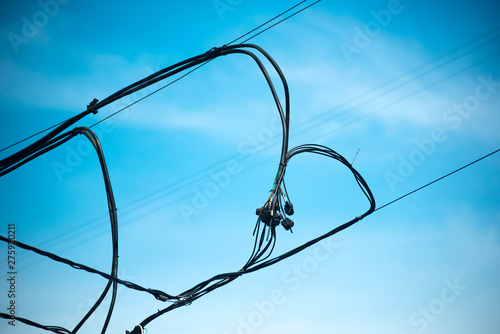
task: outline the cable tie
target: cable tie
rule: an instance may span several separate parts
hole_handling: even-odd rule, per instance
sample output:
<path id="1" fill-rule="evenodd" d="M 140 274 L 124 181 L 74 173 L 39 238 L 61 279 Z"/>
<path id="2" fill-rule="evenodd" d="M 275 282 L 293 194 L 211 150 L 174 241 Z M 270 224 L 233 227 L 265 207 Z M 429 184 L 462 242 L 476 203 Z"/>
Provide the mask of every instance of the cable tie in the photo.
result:
<path id="1" fill-rule="evenodd" d="M 92 112 L 93 114 L 97 114 L 98 110 L 94 108 L 99 100 L 95 98 L 94 98 L 92 102 L 91 101 L 89 105 L 87 105 L 87 110 L 92 109 L 93 109 Z"/>
<path id="2" fill-rule="evenodd" d="M 186 297 L 183 297 L 174 303 L 175 304 L 179 306 L 187 306 L 191 305 L 191 304 L 193 300 L 193 296 L 191 295 L 190 295 Z"/>
<path id="3" fill-rule="evenodd" d="M 223 45 L 223 46 L 219 48 L 220 55 L 226 55 L 227 53 L 226 54 L 227 45 Z"/>
<path id="4" fill-rule="evenodd" d="M 151 289 L 147 289 L 149 290 L 147 291 L 154 295 L 156 299 L 164 302 L 172 298 L 171 296 L 160 291 Z"/>
<path id="5" fill-rule="evenodd" d="M 209 53 L 216 53 L 218 57 L 219 56 L 222 56 L 228 54 L 226 53 L 227 45 L 224 45 L 220 47 L 214 47 L 208 51 L 206 52 Z"/>

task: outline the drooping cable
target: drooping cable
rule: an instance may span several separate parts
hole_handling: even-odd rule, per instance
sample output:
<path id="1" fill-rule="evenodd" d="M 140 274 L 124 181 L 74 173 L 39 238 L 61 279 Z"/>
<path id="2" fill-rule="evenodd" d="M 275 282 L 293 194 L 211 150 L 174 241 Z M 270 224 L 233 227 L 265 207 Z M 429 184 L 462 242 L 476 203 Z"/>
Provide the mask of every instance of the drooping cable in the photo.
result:
<path id="1" fill-rule="evenodd" d="M 227 284 L 241 276 L 264 268 L 277 263 L 313 245 L 318 242 L 351 226 L 373 212 L 375 208 L 375 199 L 369 187 L 363 178 L 344 157 L 327 147 L 313 144 L 296 146 L 286 154 L 284 163 L 280 165 L 279 171 L 276 177 L 271 194 L 258 214 L 257 225 L 254 231 L 255 238 L 253 251 L 247 263 L 238 271 L 217 275 L 200 283 L 178 295 L 179 300 L 165 308 L 154 313 L 142 321 L 139 325 L 143 328 L 152 321 L 166 313 L 179 307 L 191 304 L 195 300 Z M 268 260 L 273 251 L 276 240 L 276 231 L 277 223 L 286 221 L 286 213 L 281 202 L 282 191 L 281 186 L 284 182 L 286 168 L 291 158 L 302 153 L 319 154 L 338 161 L 345 165 L 351 172 L 370 204 L 366 212 L 320 236 L 283 254 Z M 138 332 L 135 328 L 136 332 L 128 332 L 134 334 Z M 276 205 L 274 208 L 269 205 Z"/>
<path id="2" fill-rule="evenodd" d="M 57 262 L 65 264 L 75 269 L 82 270 L 94 274 L 98 275 L 108 280 L 115 282 L 124 286 L 130 289 L 148 293 L 155 297 L 155 299 L 165 301 L 170 300 L 174 300 L 179 299 L 175 296 L 162 291 L 143 287 L 135 283 L 123 280 L 101 271 L 83 264 L 67 259 L 47 251 L 42 250 L 36 247 L 34 247 L 16 240 L 15 245 L 23 249 L 28 250 Z M 0 241 L 9 243 L 9 239 L 4 236 L 0 235 Z"/>
<path id="3" fill-rule="evenodd" d="M 94 305 L 74 329 L 73 334 L 78 331 L 103 301 L 111 286 L 113 287 L 111 304 L 102 331 L 105 332 L 110 320 L 116 296 L 117 283 L 121 283 L 129 287 L 148 292 L 161 300 L 180 299 L 180 297 L 170 295 L 157 290 L 145 289 L 134 284 L 122 281 L 117 278 L 117 263 L 118 255 L 116 209 L 107 170 L 99 141 L 91 130 L 82 127 L 61 134 L 65 129 L 90 113 L 96 113 L 98 109 L 105 105 L 178 73 L 220 56 L 231 54 L 243 54 L 251 57 L 256 63 L 264 76 L 274 98 L 283 126 L 283 142 L 281 160 L 285 157 L 288 142 L 289 106 L 289 98 L 288 87 L 284 76 L 274 60 L 262 49 L 256 45 L 247 44 L 213 49 L 201 55 L 183 61 L 159 71 L 141 80 L 126 87 L 100 102 L 94 100 L 84 112 L 62 123 L 55 129 L 34 143 L 14 154 L 0 161 L 0 176 L 3 176 L 19 168 L 25 164 L 57 147 L 66 142 L 78 134 L 84 134 L 92 143 L 97 152 L 105 181 L 110 217 L 112 224 L 113 256 L 111 275 L 105 274 L 87 266 L 82 265 L 28 245 L 18 242 L 18 246 L 48 257 L 56 261 L 70 265 L 74 268 L 81 269 L 100 275 L 108 279 L 108 284 Z M 282 106 L 270 77 L 260 59 L 251 52 L 245 49 L 254 49 L 260 52 L 272 65 L 280 77 L 284 88 L 285 100 L 285 110 Z M 7 241 L 4 237 L 0 236 L 0 241 Z M 227 285 L 230 279 L 223 279 Z M 200 296 L 206 292 L 201 292 Z"/>
<path id="4" fill-rule="evenodd" d="M 84 128 L 78 128 L 62 134 L 57 133 L 36 145 L 27 148 L 11 160 L 3 160 L 0 176 L 11 172 L 39 156 L 59 146 L 79 134 L 84 134 L 92 143 L 98 154 L 105 183 L 112 230 L 113 256 L 111 274 L 107 274 L 19 242 L 15 243 L 20 247 L 30 250 L 59 262 L 100 275 L 108 280 L 108 284 L 97 302 L 72 332 L 76 333 L 104 299 L 109 289 L 113 286 L 112 301 L 102 330 L 105 334 L 113 309 L 117 283 L 141 291 L 151 293 L 157 299 L 164 301 L 170 300 L 175 302 L 147 318 L 137 328 L 143 328 L 150 322 L 165 313 L 182 306 L 189 305 L 195 300 L 231 282 L 241 276 L 267 267 L 285 259 L 330 236 L 341 231 L 354 224 L 375 211 L 375 201 L 373 195 L 366 182 L 344 157 L 327 147 L 313 144 L 301 145 L 288 151 L 289 117 L 289 95 L 286 81 L 278 66 L 270 56 L 258 47 L 250 44 L 244 44 L 213 49 L 206 53 L 179 63 L 156 73 L 117 92 L 103 102 L 118 99 L 140 89 L 188 69 L 210 59 L 229 54 L 242 54 L 250 56 L 257 64 L 262 72 L 271 91 L 283 125 L 283 144 L 280 162 L 270 195 L 258 212 L 257 222 L 254 231 L 255 240 L 253 249 L 249 259 L 239 271 L 220 274 L 200 283 L 178 295 L 170 295 L 158 290 L 143 288 L 133 283 L 120 280 L 117 276 L 118 245 L 116 208 L 102 149 L 98 140 L 91 130 Z M 284 184 L 285 172 L 291 158 L 302 153 L 318 154 L 339 161 L 351 171 L 358 185 L 370 203 L 369 209 L 361 215 L 304 244 L 276 257 L 270 259 L 276 243 L 276 227 L 280 224 L 288 230 L 292 228 L 286 216 L 293 214 L 288 202 L 290 198 Z M 284 110 L 268 73 L 261 61 L 246 48 L 253 48 L 265 56 L 279 75 L 284 88 L 285 102 Z M 70 331 L 51 326 L 38 326 L 32 321 L 34 327 L 65 333 Z M 438 179 L 377 209 L 384 207 L 439 180 Z M 87 112 L 96 112 L 100 104 L 95 103 L 88 106 Z M 498 150 L 440 178 L 446 177 L 500 150 Z M 78 120 L 73 118 L 57 128 L 64 129 Z M 0 241 L 8 241 L 6 237 L 0 236 Z M 0 314 L 0 317 L 5 318 L 6 314 Z"/>
<path id="5" fill-rule="evenodd" d="M 72 130 L 52 138 L 38 147 L 38 152 L 34 149 L 30 149 L 26 151 L 27 154 L 21 159 L 17 159 L 17 162 L 1 172 L 0 177 L 15 170 L 28 162 L 45 153 L 58 147 L 79 134 L 83 134 L 92 144 L 98 156 L 104 180 L 111 226 L 112 244 L 112 253 L 111 278 L 117 278 L 118 260 L 118 224 L 116 212 L 116 206 L 109 176 L 102 148 L 98 139 L 94 132 L 87 128 L 79 127 Z M 107 316 L 103 326 L 102 333 L 104 334 L 109 323 L 116 299 L 117 285 L 116 281 L 110 279 L 100 296 L 84 317 L 81 320 L 71 333 L 76 333 L 96 310 L 105 298 L 112 286 L 112 292 L 111 301 Z M 43 252 L 30 246 L 21 243 L 17 241 L 15 245 L 25 249 L 29 249 L 43 255 Z M 0 235 L 0 241 L 6 241 L 6 238 Z M 51 254 L 52 259 L 58 258 L 55 254 Z M 73 267 L 77 267 L 76 263 Z"/>

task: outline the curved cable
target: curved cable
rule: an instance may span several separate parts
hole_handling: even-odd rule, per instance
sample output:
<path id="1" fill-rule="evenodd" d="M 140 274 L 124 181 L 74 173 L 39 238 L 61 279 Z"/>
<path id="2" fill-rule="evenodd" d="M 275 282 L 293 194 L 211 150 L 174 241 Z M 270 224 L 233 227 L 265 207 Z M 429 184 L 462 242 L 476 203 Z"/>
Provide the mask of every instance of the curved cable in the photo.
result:
<path id="1" fill-rule="evenodd" d="M 92 130 L 83 127 L 79 127 L 72 130 L 52 138 L 39 146 L 37 151 L 31 148 L 26 151 L 26 156 L 17 160 L 17 162 L 1 172 L 0 177 L 15 170 L 30 161 L 58 147 L 79 134 L 83 134 L 92 144 L 98 156 L 103 176 L 107 199 L 111 226 L 112 242 L 112 265 L 110 277 L 117 278 L 118 260 L 118 222 L 116 212 L 116 206 L 109 176 L 102 148 L 98 138 Z M 113 288 L 110 306 L 108 312 L 103 328 L 102 333 L 104 334 L 109 323 L 116 299 L 117 282 L 111 279 L 108 282 L 100 296 L 91 308 L 74 329 L 71 333 L 76 333 L 90 317 L 100 305 L 105 298 L 111 287 Z M 36 249 L 28 246 L 16 241 L 16 246 L 34 251 L 42 255 L 46 255 L 50 254 Z M 6 238 L 0 235 L 0 241 L 6 241 Z M 58 256 L 51 254 L 53 260 Z"/>
<path id="2" fill-rule="evenodd" d="M 261 269 L 283 260 L 301 251 L 317 242 L 350 226 L 373 212 L 375 205 L 374 197 L 364 179 L 340 154 L 324 146 L 311 144 L 298 146 L 288 151 L 290 107 L 289 89 L 283 73 L 273 58 L 261 48 L 252 44 L 241 44 L 214 48 L 203 54 L 184 60 L 150 75 L 116 92 L 100 102 L 94 100 L 84 112 L 67 120 L 42 138 L 11 156 L 0 161 L 0 176 L 10 173 L 28 162 L 57 147 L 79 134 L 83 134 L 93 144 L 98 156 L 105 184 L 111 225 L 113 255 L 111 270 L 111 275 L 25 244 L 16 242 L 19 247 L 32 251 L 56 261 L 106 278 L 108 282 L 101 295 L 94 305 L 71 332 L 76 333 L 100 305 L 112 286 L 111 303 L 101 333 L 105 333 L 112 315 L 116 297 L 117 284 L 121 284 L 129 288 L 152 294 L 157 299 L 163 301 L 174 301 L 171 305 L 147 317 L 132 333 L 140 331 L 149 323 L 163 314 L 181 306 L 189 305 L 195 300 L 231 282 L 241 276 Z M 252 58 L 258 66 L 271 92 L 282 123 L 283 137 L 279 166 L 270 195 L 258 212 L 258 216 L 254 231 L 255 240 L 250 257 L 240 270 L 214 276 L 177 295 L 171 295 L 159 290 L 144 288 L 134 283 L 121 280 L 117 277 L 118 257 L 118 232 L 116 207 L 102 148 L 96 135 L 88 128 L 79 127 L 62 134 L 65 129 L 90 113 L 97 113 L 97 110 L 108 104 L 186 70 L 204 64 L 216 58 L 231 54 L 243 54 Z M 370 208 L 365 213 L 319 237 L 276 257 L 271 258 L 277 241 L 276 227 L 281 223 L 288 231 L 294 223 L 286 216 L 293 214 L 288 207 L 289 198 L 284 185 L 284 178 L 287 165 L 292 157 L 302 153 L 310 153 L 319 154 L 339 161 L 350 169 L 362 191 L 370 202 Z M 261 60 L 250 49 L 258 51 L 272 66 L 280 78 L 283 88 L 285 108 L 283 108 L 271 78 Z M 0 241 L 8 241 L 6 237 L 0 236 Z"/>

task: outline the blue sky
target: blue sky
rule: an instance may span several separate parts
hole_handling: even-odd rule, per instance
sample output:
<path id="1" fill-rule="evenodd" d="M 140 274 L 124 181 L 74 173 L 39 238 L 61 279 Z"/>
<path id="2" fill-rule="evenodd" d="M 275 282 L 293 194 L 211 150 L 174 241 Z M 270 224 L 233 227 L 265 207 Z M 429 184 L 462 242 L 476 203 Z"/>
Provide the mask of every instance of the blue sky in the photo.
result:
<path id="1" fill-rule="evenodd" d="M 325 144 L 351 160 L 360 149 L 353 164 L 368 182 L 379 206 L 499 148 L 500 50 L 497 1 L 323 1 L 251 40 L 272 55 L 287 78 L 291 96 L 290 147 L 307 143 Z M 149 324 L 148 333 L 216 333 L 220 334 L 313 333 L 498 333 L 500 304 L 500 157 L 495 155 L 377 212 L 347 230 L 276 265 L 248 275 Z M 176 294 L 218 273 L 238 270 L 246 261 L 252 249 L 255 211 L 267 199 L 279 161 L 281 133 L 272 97 L 255 63 L 240 54 L 222 57 L 167 88 L 93 128 L 102 142 L 118 208 L 120 257 L 119 274 L 123 279 Z M 235 39 L 293 5 L 295 1 L 198 1 L 137 3 L 124 1 L 64 1 L 18 2 L 9 0 L 1 2 L 0 148 L 6 146 L 81 112 L 93 98 L 101 99 L 152 72 Z M 104 188 L 96 155 L 81 136 L 0 179 L 0 233 L 7 236 L 7 224 L 15 224 L 18 240 L 108 272 L 111 258 L 111 239 Z M 290 162 L 285 180 L 295 209 L 293 234 L 279 230 L 276 255 L 323 233 L 365 211 L 367 207 L 348 172 L 337 163 L 314 156 L 300 156 Z M 17 256 L 17 315 L 45 324 L 72 328 L 98 297 L 106 281 L 19 249 Z M 165 305 L 147 295 L 121 287 L 108 333 L 125 332 Z M 82 120 L 78 125 L 89 127 L 161 85 L 123 99 Z M 107 307 L 102 307 L 79 332 L 92 333 L 100 331 Z M 15 328 L 0 320 L 0 333 L 41 333 L 18 322 Z M 2 311 L 7 305 L 6 269 L 2 269 L 0 289 Z M 21 148 L 22 144 L 0 153 L 1 159 Z"/>

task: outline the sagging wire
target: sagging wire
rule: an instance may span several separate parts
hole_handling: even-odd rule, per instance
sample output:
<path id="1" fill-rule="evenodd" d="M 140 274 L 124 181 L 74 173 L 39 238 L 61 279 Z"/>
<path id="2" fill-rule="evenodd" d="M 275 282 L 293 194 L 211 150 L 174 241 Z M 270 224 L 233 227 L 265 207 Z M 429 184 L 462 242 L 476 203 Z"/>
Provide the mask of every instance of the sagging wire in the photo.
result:
<path id="1" fill-rule="evenodd" d="M 92 143 L 98 154 L 105 183 L 112 230 L 112 238 L 113 254 L 111 275 L 17 241 L 18 246 L 35 252 L 51 259 L 106 278 L 108 282 L 101 296 L 71 333 L 76 333 L 99 306 L 111 287 L 113 288 L 111 304 L 102 330 L 104 334 L 111 318 L 115 300 L 117 283 L 129 288 L 152 294 L 158 300 L 172 302 L 169 306 L 147 317 L 129 333 L 142 333 L 147 324 L 164 314 L 176 308 L 188 305 L 199 298 L 233 281 L 240 276 L 266 267 L 292 256 L 317 242 L 346 228 L 371 213 L 376 205 L 373 196 L 362 176 L 341 155 L 326 147 L 312 144 L 299 146 L 288 151 L 290 106 L 289 92 L 286 80 L 280 68 L 271 56 L 261 48 L 252 44 L 240 44 L 212 49 L 202 54 L 185 60 L 157 72 L 120 90 L 101 101 L 94 99 L 81 114 L 75 116 L 64 122 L 42 138 L 11 156 L 0 161 L 0 176 L 10 173 L 28 162 L 57 147 L 79 134 L 85 135 Z M 282 123 L 283 137 L 279 165 L 269 196 L 262 206 L 256 210 L 257 220 L 253 233 L 255 240 L 250 257 L 240 270 L 214 276 L 177 295 L 168 294 L 160 290 L 145 288 L 133 283 L 121 280 L 117 277 L 118 255 L 118 237 L 116 208 L 102 149 L 96 136 L 90 129 L 79 127 L 65 133 L 63 131 L 90 113 L 94 114 L 106 105 L 176 74 L 217 58 L 232 54 L 243 54 L 253 59 L 262 73 L 271 92 Z M 294 222 L 289 218 L 294 212 L 284 181 L 286 168 L 291 158 L 300 153 L 311 153 L 323 155 L 341 162 L 350 169 L 362 190 L 370 202 L 370 209 L 364 214 L 338 227 L 323 235 L 279 256 L 271 258 L 277 241 L 277 228 L 280 224 L 291 233 Z M 269 62 L 279 77 L 283 87 L 284 103 L 283 107 L 266 68 L 260 59 L 250 50 L 257 51 Z M 55 331 L 55 327 L 44 326 L 44 329 Z M 0 236 L 0 241 L 8 241 L 6 237 Z"/>
<path id="2" fill-rule="evenodd" d="M 299 146 L 282 155 L 276 176 L 269 196 L 262 207 L 256 210 L 257 220 L 253 233 L 255 238 L 252 252 L 247 262 L 240 270 L 230 273 L 217 275 L 178 295 L 182 299 L 189 298 L 189 304 L 202 296 L 231 282 L 242 275 L 261 269 L 281 261 L 350 226 L 372 213 L 375 207 L 375 199 L 365 180 L 361 176 L 346 159 L 336 152 L 324 146 L 311 144 Z M 288 216 L 293 215 L 294 211 L 284 184 L 284 179 L 286 168 L 290 159 L 294 156 L 303 153 L 311 153 L 323 155 L 339 161 L 349 168 L 353 174 L 358 184 L 368 199 L 370 204 L 369 209 L 363 214 L 346 223 L 339 226 L 321 236 L 279 256 L 269 259 L 273 252 L 277 237 L 276 228 L 280 223 L 287 230 L 291 230 L 294 223 Z M 187 305 L 187 303 L 180 301 L 158 311 L 142 321 L 140 325 L 144 327 L 152 321 L 175 308 Z M 288 94 L 285 95 L 286 113 L 283 123 L 283 152 L 288 148 L 289 120 L 289 107 Z M 279 100 L 275 98 L 278 109 L 282 116 Z M 286 81 L 283 76 L 282 81 L 287 92 Z M 276 93 L 270 84 L 273 97 Z M 132 331 L 127 333 L 137 334 Z M 283 205 L 282 198 L 285 202 Z"/>
<path id="3" fill-rule="evenodd" d="M 202 296 L 231 282 L 241 276 L 264 268 L 277 263 L 315 244 L 320 241 L 341 231 L 361 220 L 373 212 L 376 206 L 374 197 L 367 183 L 356 169 L 342 156 L 328 147 L 312 144 L 298 146 L 292 149 L 286 154 L 284 164 L 280 165 L 271 193 L 263 207 L 257 210 L 257 225 L 254 230 L 255 241 L 251 256 L 241 269 L 232 273 L 220 274 L 200 283 L 179 295 L 181 300 L 151 315 L 140 323 L 143 328 L 155 319 L 172 310 L 189 304 Z M 286 168 L 292 157 L 303 153 L 319 154 L 338 161 L 345 165 L 352 173 L 357 183 L 368 200 L 370 206 L 364 213 L 318 237 L 276 257 L 269 259 L 274 249 L 277 234 L 276 229 L 279 221 L 286 230 L 287 217 L 293 215 L 293 207 L 289 201 L 288 193 L 284 189 L 284 179 Z M 136 327 L 128 334 L 139 334 Z M 270 232 L 271 236 L 267 241 L 265 235 Z M 187 297 L 190 303 L 184 302 Z M 284 206 L 282 200 L 286 200 Z"/>
<path id="4" fill-rule="evenodd" d="M 20 321 L 33 326 L 59 333 L 77 333 L 84 324 L 99 307 L 112 287 L 112 294 L 109 309 L 101 333 L 105 333 L 111 317 L 116 299 L 117 289 L 117 283 L 112 278 L 117 278 L 118 260 L 118 220 L 116 212 L 116 206 L 109 176 L 102 148 L 98 138 L 92 130 L 82 127 L 78 127 L 72 130 L 49 139 L 44 143 L 40 143 L 39 147 L 33 147 L 24 151 L 24 156 L 22 155 L 11 160 L 11 164 L 2 165 L 3 168 L 0 177 L 15 170 L 33 159 L 58 147 L 78 135 L 83 134 L 92 144 L 98 156 L 99 161 L 104 181 L 111 227 L 112 243 L 112 254 L 111 273 L 108 277 L 108 282 L 100 296 L 94 304 L 72 331 L 66 330 L 56 326 L 44 326 L 31 321 Z M 16 246 L 34 251 L 41 254 L 42 252 L 32 247 L 16 241 Z M 66 263 L 71 265 L 73 268 L 84 267 L 70 261 Z M 45 255 L 50 254 L 49 258 L 55 259 L 62 259 L 53 254 L 47 253 Z M 8 242 L 5 237 L 0 235 L 0 241 L 4 241 Z M 0 317 L 5 318 L 6 315 L 2 313 Z"/>

